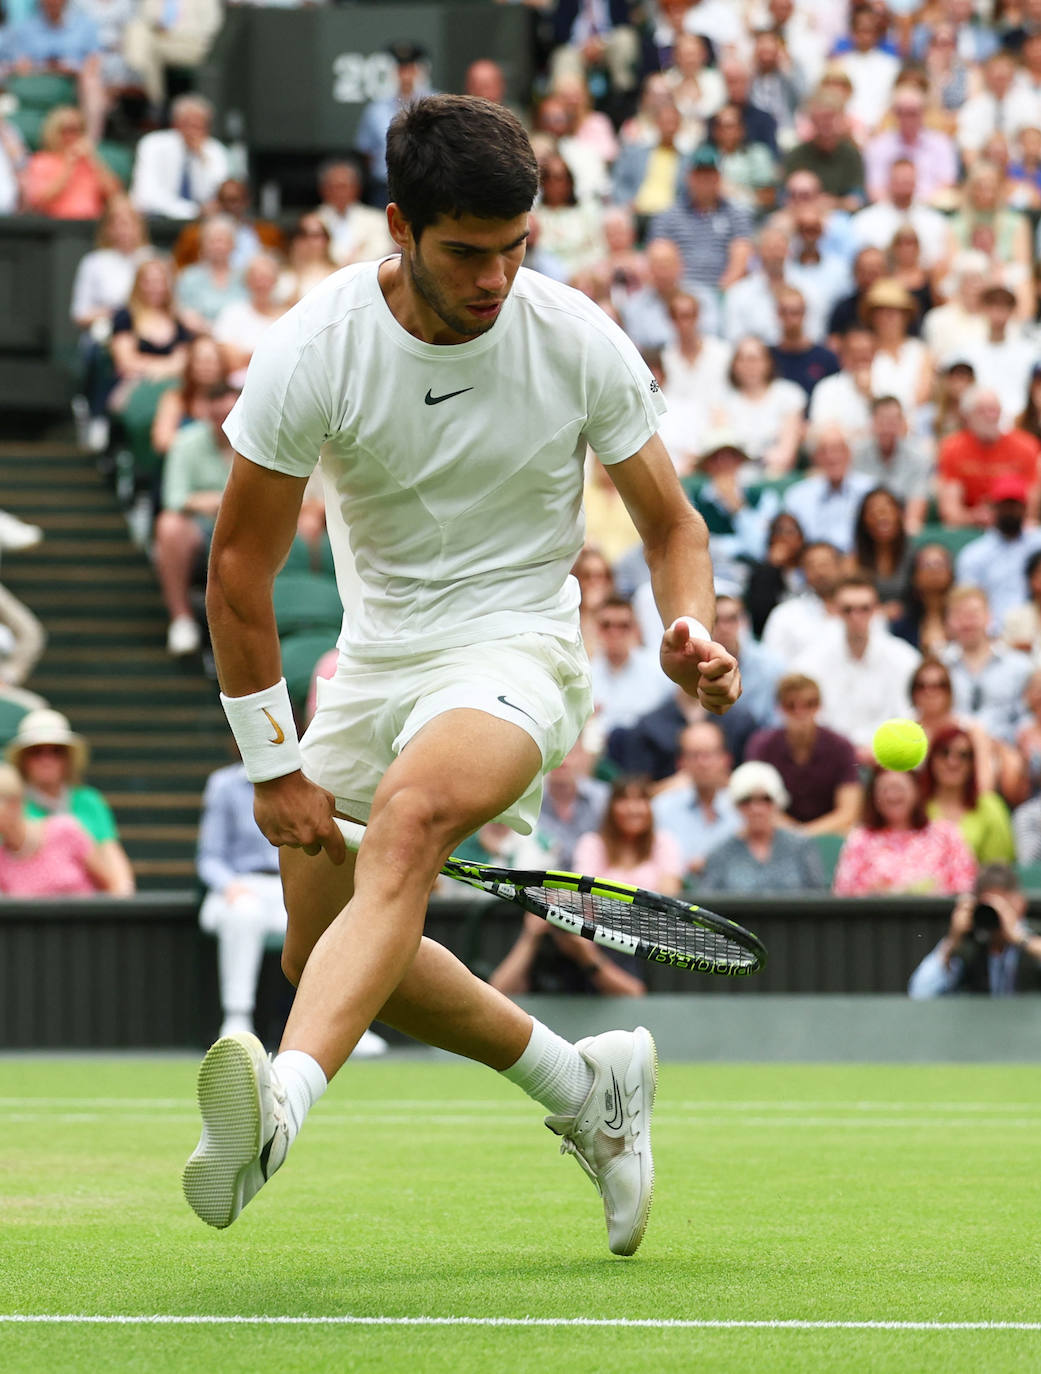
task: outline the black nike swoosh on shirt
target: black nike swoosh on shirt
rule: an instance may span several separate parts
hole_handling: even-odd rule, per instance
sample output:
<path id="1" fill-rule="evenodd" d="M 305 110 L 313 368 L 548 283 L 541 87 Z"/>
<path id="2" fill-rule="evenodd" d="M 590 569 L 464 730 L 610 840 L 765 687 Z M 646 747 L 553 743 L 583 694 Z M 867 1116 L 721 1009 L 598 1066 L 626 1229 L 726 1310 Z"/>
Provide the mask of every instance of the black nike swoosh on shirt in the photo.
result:
<path id="1" fill-rule="evenodd" d="M 434 397 L 429 389 L 424 399 L 426 405 L 435 405 L 459 395 L 474 389 L 474 387 L 469 387 Z"/>

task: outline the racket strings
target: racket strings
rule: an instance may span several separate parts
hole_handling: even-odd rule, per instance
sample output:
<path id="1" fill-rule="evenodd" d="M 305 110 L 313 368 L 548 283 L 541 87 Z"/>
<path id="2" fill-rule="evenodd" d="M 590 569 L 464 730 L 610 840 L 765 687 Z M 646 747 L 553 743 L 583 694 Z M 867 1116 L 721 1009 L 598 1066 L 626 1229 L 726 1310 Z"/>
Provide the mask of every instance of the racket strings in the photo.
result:
<path id="1" fill-rule="evenodd" d="M 579 916 L 587 923 L 600 926 L 623 935 L 632 936 L 646 944 L 695 958 L 705 958 L 715 961 L 723 960 L 742 966 L 756 963 L 755 957 L 737 941 L 719 930 L 698 923 L 695 911 L 686 911 L 678 901 L 674 908 L 656 906 L 637 898 L 630 902 L 595 891 L 586 893 L 547 887 L 529 887 L 525 890 L 539 901 Z"/>

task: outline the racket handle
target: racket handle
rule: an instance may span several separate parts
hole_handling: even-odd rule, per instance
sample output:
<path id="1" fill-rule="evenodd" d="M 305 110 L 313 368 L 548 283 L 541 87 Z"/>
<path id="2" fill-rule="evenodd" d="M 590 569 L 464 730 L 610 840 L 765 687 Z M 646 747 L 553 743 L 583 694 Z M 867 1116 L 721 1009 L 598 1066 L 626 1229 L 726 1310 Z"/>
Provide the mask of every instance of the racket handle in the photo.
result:
<path id="1" fill-rule="evenodd" d="M 340 831 L 348 848 L 354 851 L 359 849 L 366 832 L 365 827 L 358 823 L 334 816 L 333 819 L 335 824 Z"/>

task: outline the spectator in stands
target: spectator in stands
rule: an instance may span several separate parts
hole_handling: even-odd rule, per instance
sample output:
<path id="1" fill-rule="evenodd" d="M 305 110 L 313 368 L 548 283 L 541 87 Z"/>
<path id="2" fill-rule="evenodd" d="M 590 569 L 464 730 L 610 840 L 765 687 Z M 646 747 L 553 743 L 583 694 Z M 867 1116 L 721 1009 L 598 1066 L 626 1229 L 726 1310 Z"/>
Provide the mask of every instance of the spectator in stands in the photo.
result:
<path id="1" fill-rule="evenodd" d="M 1024 689 L 1024 702 L 1027 713 L 1016 733 L 1016 748 L 1022 761 L 1023 773 L 1028 794 L 1036 798 L 1041 792 L 1041 670 L 1034 669 Z M 1023 808 L 1019 807 L 1013 818 L 1017 839 L 1017 851 L 1021 863 L 1033 863 L 1041 861 L 1041 853 L 1028 857 L 1027 848 L 1034 849 L 1041 845 L 1041 829 L 1037 840 L 1028 847 L 1020 843 L 1019 837 L 1021 832 L 1018 817 Z M 1041 554 L 1037 562 L 1041 565 Z"/>
<path id="2" fill-rule="evenodd" d="M 344 160 L 332 160 L 322 164 L 318 171 L 318 187 L 321 201 L 315 213 L 322 221 L 331 236 L 331 254 L 339 265 L 378 259 L 394 250 L 384 212 L 362 203 L 362 177 L 355 163 Z"/>
<path id="3" fill-rule="evenodd" d="M 171 108 L 171 127 L 146 134 L 137 144 L 130 195 L 135 205 L 143 214 L 181 220 L 193 219 L 216 208 L 214 201 L 219 188 L 229 177 L 229 156 L 224 145 L 211 136 L 213 108 L 208 100 L 196 94 L 187 94 L 174 99 Z"/>
<path id="4" fill-rule="evenodd" d="M 802 435 L 805 394 L 800 386 L 776 376 L 776 367 L 769 348 L 759 339 L 749 334 L 736 344 L 728 372 L 726 389 L 711 406 L 710 414 L 713 424 L 729 430 L 740 447 L 767 477 L 782 476 L 793 469 Z"/>
<path id="5" fill-rule="evenodd" d="M 173 292 L 173 276 L 166 259 L 148 258 L 137 269 L 127 305 L 113 316 L 110 349 L 118 384 L 109 399 L 109 410 L 117 414 L 125 410 L 136 387 L 141 384 L 168 383 L 178 380 L 183 374 L 191 335 L 176 313 Z"/>
<path id="6" fill-rule="evenodd" d="M 679 893 L 683 866 L 680 847 L 673 835 L 659 826 L 652 805 L 650 787 L 645 780 L 621 776 L 612 783 L 600 828 L 580 837 L 575 846 L 573 860 L 577 871 L 671 895 Z"/>
<path id="7" fill-rule="evenodd" d="M 1041 550 L 1030 555 L 1024 566 L 1024 575 L 1027 591 L 1019 604 L 1006 613 L 1002 628 L 1002 639 L 1029 654 L 1034 662 L 1041 663 Z"/>
<path id="8" fill-rule="evenodd" d="M 922 265 L 928 272 L 942 266 L 949 252 L 949 235 L 946 218 L 940 212 L 917 198 L 917 175 L 914 163 L 910 158 L 898 158 L 890 165 L 885 193 L 853 216 L 850 227 L 857 249 L 870 246 L 886 252 L 891 247 L 898 231 L 908 224 L 913 228 L 918 240 Z"/>
<path id="9" fill-rule="evenodd" d="M 1017 82 L 1017 62 L 1012 54 L 999 50 L 984 63 L 982 69 L 982 89 L 968 99 L 957 114 L 957 142 L 964 163 L 971 167 L 991 135 L 997 131 L 1013 131 L 1027 124 L 1035 124 L 1041 116 L 1041 100 Z"/>
<path id="10" fill-rule="evenodd" d="M 979 722 L 992 737 L 1012 743 L 1024 713 L 1023 692 L 1031 671 L 1030 659 L 992 635 L 989 630 L 992 619 L 986 593 L 979 587 L 961 585 L 954 588 L 948 596 L 947 619 L 949 642 L 941 651 L 941 656 L 951 675 L 956 709 Z"/>
<path id="11" fill-rule="evenodd" d="M 1012 746 L 990 736 L 980 723 L 967 715 L 955 713 L 953 706 L 953 687 L 949 671 L 938 656 L 929 653 L 920 663 L 911 678 L 910 691 L 914 719 L 921 725 L 930 742 L 943 730 L 953 727 L 960 729 L 972 739 L 977 785 L 981 791 L 1017 792 L 1022 790 L 1026 769 Z"/>
<path id="12" fill-rule="evenodd" d="M 700 329 L 701 305 L 696 296 L 679 290 L 669 301 L 667 314 L 673 329 L 673 341 L 662 349 L 662 361 L 668 379 L 670 400 L 694 402 L 704 407 L 706 398 L 719 394 L 725 384 L 730 358 L 730 349 L 721 339 L 703 334 Z"/>
<path id="13" fill-rule="evenodd" d="M 807 835 L 846 833 L 859 815 L 862 800 L 856 754 L 849 739 L 817 723 L 822 700 L 817 680 L 802 673 L 788 673 L 777 682 L 776 699 L 783 725 L 761 729 L 750 738 L 745 759 L 766 762 L 777 770 L 788 792 L 787 814 L 794 826 Z"/>
<path id="14" fill-rule="evenodd" d="M 1029 222 L 1025 214 L 1007 207 L 1002 175 L 993 164 L 981 158 L 972 167 L 962 186 L 960 208 L 950 217 L 951 253 L 974 249 L 985 252 L 996 278 L 1015 291 L 1021 314 L 1029 318 L 1033 304 L 1031 288 L 1031 244 Z"/>
<path id="15" fill-rule="evenodd" d="M 25 808 L 25 788 L 20 772 L 10 764 L 0 764 L 0 892 L 9 897 L 63 897 L 92 895 L 99 892 L 117 896 L 129 895 L 117 882 L 98 845 L 73 814 L 49 814 L 43 817 L 29 816 Z"/>
<path id="16" fill-rule="evenodd" d="M 1041 441 L 1041 362 L 1037 362 L 1032 369 L 1025 406 L 1015 423 L 1016 428 Z"/>
<path id="17" fill-rule="evenodd" d="M 935 201 L 941 193 L 956 185 L 958 178 L 958 157 L 954 143 L 945 133 L 925 126 L 926 96 L 918 86 L 909 82 L 895 86 L 891 108 L 894 127 L 878 132 L 866 145 L 864 157 L 868 197 L 873 201 L 884 198 L 890 181 L 891 168 L 898 161 L 910 161 L 915 168 L 916 197 L 925 204 Z"/>
<path id="18" fill-rule="evenodd" d="M 312 289 L 337 270 L 337 265 L 332 256 L 329 230 L 316 212 L 300 216 L 290 237 L 288 262 L 278 279 L 275 294 L 278 301 L 288 307 L 293 305 Z"/>
<path id="19" fill-rule="evenodd" d="M 900 60 L 885 45 L 885 22 L 870 4 L 853 4 L 850 20 L 850 47 L 835 58 L 835 64 L 848 75 L 852 84 L 852 97 L 846 111 L 849 118 L 860 128 L 870 134 L 880 126 L 888 109 L 892 91 L 900 71 Z"/>
<path id="20" fill-rule="evenodd" d="M 541 246 L 559 261 L 570 278 L 602 259 L 606 249 L 599 208 L 589 201 L 580 201 L 577 196 L 574 177 L 566 161 L 558 154 L 550 154 L 540 162 L 541 197 L 538 210 Z"/>
<path id="21" fill-rule="evenodd" d="M 215 388 L 227 388 L 227 372 L 220 347 L 207 333 L 192 340 L 188 345 L 183 378 L 180 385 L 167 388 L 160 396 L 152 426 L 151 437 L 152 446 L 158 454 L 165 455 L 182 427 L 196 421 L 206 420 L 210 412 L 210 398 Z"/>
<path id="22" fill-rule="evenodd" d="M 419 44 L 402 40 L 391 44 L 387 50 L 395 65 L 397 90 L 391 95 L 372 99 L 363 107 L 355 135 L 354 146 L 365 160 L 368 180 L 367 201 L 379 209 L 387 204 L 386 135 L 394 116 L 419 96 L 433 93 L 428 81 L 427 54 Z"/>
<path id="23" fill-rule="evenodd" d="M 970 735 L 955 724 L 937 732 L 931 744 L 922 773 L 927 813 L 932 819 L 943 818 L 955 823 L 980 865 L 998 862 L 1013 863 L 1016 857 L 1013 834 L 1008 809 L 997 792 L 980 790 L 975 765 L 975 750 Z"/>
<path id="24" fill-rule="evenodd" d="M 904 224 L 898 228 L 889 247 L 889 276 L 906 289 L 914 300 L 916 314 L 910 328 L 916 337 L 920 335 L 922 319 L 938 302 L 939 298 L 934 289 L 932 277 L 923 264 L 921 258 L 921 244 L 916 230 L 912 224 Z"/>
<path id="25" fill-rule="evenodd" d="M 639 715 L 667 697 L 673 689 L 659 665 L 657 651 L 640 644 L 637 624 L 631 603 L 622 597 L 608 597 L 601 604 L 597 618 L 600 649 L 591 659 L 592 688 L 597 724 L 606 735 L 619 726 L 631 726 Z"/>
<path id="26" fill-rule="evenodd" d="M 593 271 L 602 274 L 610 283 L 612 301 L 617 303 L 620 315 L 625 303 L 648 282 L 648 270 L 645 255 L 637 245 L 637 224 L 632 211 L 622 206 L 610 206 L 603 212 L 602 225 L 606 248 L 604 258 L 593 265 Z"/>
<path id="27" fill-rule="evenodd" d="M 996 476 L 989 495 L 993 523 L 983 533 L 960 550 L 956 560 L 956 579 L 958 583 L 979 587 L 986 593 L 990 608 L 992 632 L 1000 630 L 1008 613 L 1026 600 L 1028 589 L 1026 568 L 1029 559 L 1041 550 L 1041 527 L 1024 527 L 1029 490 L 1023 478 L 1012 472 Z"/>
<path id="28" fill-rule="evenodd" d="M 285 244 L 281 229 L 272 221 L 256 218 L 251 211 L 250 190 L 248 182 L 239 177 L 228 177 L 217 187 L 215 213 L 226 217 L 233 227 L 235 240 L 230 259 L 231 267 L 240 272 L 258 251 L 266 250 L 277 253 L 284 252 Z M 171 254 L 179 271 L 200 259 L 201 251 L 201 234 L 207 219 L 199 219 L 185 225 L 178 234 Z"/>
<path id="29" fill-rule="evenodd" d="M 675 341 L 675 331 L 670 315 L 672 300 L 681 293 L 694 296 L 699 302 L 699 330 L 702 337 L 712 338 L 717 334 L 718 308 L 714 293 L 684 278 L 684 262 L 678 246 L 670 239 L 652 238 L 644 249 L 649 282 L 622 302 L 620 311 L 623 327 L 639 348 L 663 349 Z"/>
<path id="30" fill-rule="evenodd" d="M 72 731 L 68 719 L 58 712 L 45 707 L 27 712 L 20 722 L 15 736 L 6 748 L 6 757 L 19 773 L 24 785 L 24 809 L 27 816 L 34 819 L 57 815 L 72 815 L 92 838 L 97 847 L 95 858 L 109 875 L 105 890 L 120 896 L 134 894 L 135 881 L 130 862 L 120 842 L 117 825 L 110 807 L 101 792 L 83 782 L 89 756 L 88 746 L 82 736 Z"/>
<path id="31" fill-rule="evenodd" d="M 788 147 L 794 141 L 794 121 L 801 97 L 784 44 L 778 31 L 771 28 L 761 28 L 753 32 L 752 74 L 749 95 L 752 102 L 774 119 L 779 139 Z"/>
<path id="32" fill-rule="evenodd" d="M 721 57 L 717 67 L 723 79 L 726 95 L 726 103 L 709 118 L 708 132 L 710 140 L 716 142 L 716 122 L 723 110 L 731 106 L 738 111 L 748 142 L 765 147 L 774 158 L 778 151 L 776 122 L 773 116 L 752 102 L 750 96 L 752 73 L 750 65 L 736 50 L 732 49 Z M 701 8 L 705 10 L 704 0 L 701 0 Z"/>
<path id="33" fill-rule="evenodd" d="M 784 286 L 794 284 L 790 260 L 791 238 L 785 227 L 771 221 L 760 230 L 755 241 L 755 256 L 748 272 L 727 291 L 723 303 L 724 335 L 732 343 L 747 335 L 754 335 L 767 344 L 775 344 L 780 336 L 780 323 L 777 311 L 777 298 Z"/>
<path id="34" fill-rule="evenodd" d="M 681 113 L 685 137 L 702 142 L 706 122 L 726 101 L 726 89 L 721 75 L 717 68 L 710 64 L 707 44 L 701 36 L 681 29 L 676 33 L 672 53 L 672 63 L 664 69 L 666 86 Z M 673 0 L 670 10 L 686 10 L 686 5 L 680 0 Z M 659 9 L 665 12 L 666 6 L 659 5 Z"/>
<path id="35" fill-rule="evenodd" d="M 930 428 L 932 435 L 938 443 L 965 429 L 964 400 L 976 385 L 971 364 L 957 358 L 937 373 L 936 397 L 933 418 Z M 939 508 L 942 514 L 942 503 Z"/>
<path id="36" fill-rule="evenodd" d="M 781 601 L 768 616 L 762 635 L 762 643 L 789 668 L 794 659 L 819 638 L 835 616 L 833 601 L 836 589 L 842 577 L 843 555 L 835 545 L 827 541 L 809 541 L 803 543 L 800 558 L 800 568 L 803 584 L 799 592 Z"/>
<path id="37" fill-rule="evenodd" d="M 912 972 L 908 987 L 909 997 L 918 1000 L 959 993 L 1005 996 L 1038 986 L 1036 962 L 1041 961 L 1041 940 L 1025 922 L 1027 904 L 1014 868 L 1004 862 L 985 863 L 976 877 L 973 895 L 959 896 L 953 908 L 947 934 Z"/>
<path id="38" fill-rule="evenodd" d="M 135 17 L 125 26 L 124 51 L 127 63 L 138 74 L 154 109 L 161 110 L 167 98 L 167 73 L 170 68 L 196 69 L 203 63 L 224 19 L 220 0 L 149 0 L 140 0 Z"/>
<path id="39" fill-rule="evenodd" d="M 96 246 L 79 261 L 74 279 L 70 311 L 73 321 L 80 330 L 88 331 L 99 323 L 109 325 L 115 311 L 128 303 L 136 270 L 152 252 L 144 222 L 125 195 L 115 195 L 108 200 L 95 240 Z"/>
<path id="40" fill-rule="evenodd" d="M 692 502 L 705 521 L 709 532 L 709 544 L 717 586 L 721 581 L 743 586 L 748 564 L 757 560 L 766 552 L 768 522 L 777 513 L 780 503 L 776 492 L 769 490 L 757 492 L 755 501 L 749 499 L 749 490 L 742 480 L 742 473 L 749 470 L 749 459 L 726 430 L 709 430 L 704 437 L 704 449 L 697 459 L 698 475 L 704 478 L 692 492 Z"/>
<path id="41" fill-rule="evenodd" d="M 909 438 L 903 408 L 895 396 L 879 396 L 871 402 L 871 434 L 853 448 L 853 468 L 893 494 L 902 505 L 904 532 L 910 536 L 916 535 L 923 527 L 930 494 L 932 463 L 923 443 L 917 439 Z"/>
<path id="42" fill-rule="evenodd" d="M 573 869 L 575 846 L 582 834 L 600 829 L 610 789 L 606 783 L 591 776 L 593 760 L 584 737 L 580 737 L 559 766 L 546 776 L 542 803 L 536 829 L 551 845 L 557 864 L 566 870 Z"/>
<path id="43" fill-rule="evenodd" d="M 678 771 L 668 785 L 657 792 L 652 803 L 656 827 L 669 835 L 677 846 L 681 862 L 678 870 L 686 884 L 702 870 L 707 853 L 718 843 L 737 832 L 738 814 L 727 792 L 727 784 L 731 769 L 731 759 L 721 727 L 715 721 L 704 720 L 687 725 L 678 736 L 676 761 Z"/>
<path id="44" fill-rule="evenodd" d="M 810 473 L 792 483 L 785 492 L 784 505 L 796 518 L 809 541 L 827 540 L 846 554 L 853 549 L 856 517 L 862 502 L 873 485 L 871 478 L 852 469 L 850 446 L 842 426 L 833 425 L 811 432 L 808 441 L 812 465 Z"/>
<path id="45" fill-rule="evenodd" d="M 857 252 L 853 260 L 852 271 L 855 289 L 851 294 L 839 300 L 832 310 L 828 320 L 829 347 L 837 348 L 840 338 L 854 330 L 865 329 L 865 303 L 867 295 L 876 282 L 883 278 L 887 270 L 887 260 L 884 251 L 871 247 L 867 247 Z"/>
<path id="46" fill-rule="evenodd" d="M 836 866 L 832 890 L 839 896 L 874 896 L 900 894 L 931 895 L 952 895 L 967 891 L 976 877 L 977 861 L 954 823 L 944 819 L 929 820 L 915 773 L 887 771 L 876 766 L 872 770 L 865 792 L 863 816 L 844 841 Z"/>
<path id="47" fill-rule="evenodd" d="M 48 114 L 41 131 L 41 150 L 29 158 L 22 175 L 22 194 L 26 209 L 56 219 L 96 219 L 101 216 L 108 201 L 122 192 L 121 183 L 100 156 L 94 143 L 87 135 L 84 117 L 74 106 L 58 106 Z"/>
<path id="48" fill-rule="evenodd" d="M 839 360 L 831 350 L 813 341 L 806 329 L 807 303 L 801 291 L 791 286 L 785 286 L 777 294 L 777 311 L 780 323 L 780 337 L 771 351 L 779 376 L 800 386 L 809 403 L 818 382 L 839 372 Z"/>
<path id="49" fill-rule="evenodd" d="M 923 339 L 934 356 L 947 368 L 953 360 L 962 360 L 966 347 L 986 336 L 987 322 L 980 310 L 981 297 L 987 281 L 989 266 L 987 254 L 971 249 L 959 252 L 951 259 L 950 272 L 942 285 L 945 301 L 928 312 L 922 322 L 921 331 Z"/>
<path id="50" fill-rule="evenodd" d="M 198 260 L 182 268 L 175 282 L 175 297 L 180 315 L 186 326 L 195 334 L 211 333 L 215 321 L 226 305 L 246 299 L 248 294 L 241 271 L 231 264 L 235 245 L 235 225 L 228 216 L 214 215 L 202 221 L 200 233 L 200 254 Z"/>
<path id="51" fill-rule="evenodd" d="M 872 396 L 871 370 L 876 344 L 874 333 L 858 326 L 838 336 L 839 370 L 821 379 L 815 386 L 810 399 L 808 417 L 810 427 L 815 430 L 830 425 L 838 425 L 843 428 L 853 448 L 855 468 L 857 451 L 869 440 L 872 427 Z"/>
<path id="52" fill-rule="evenodd" d="M 821 677 L 822 722 L 852 742 L 862 763 L 871 762 L 871 742 L 875 730 L 887 719 L 906 716 L 909 709 L 908 683 L 921 655 L 904 640 L 891 635 L 879 613 L 879 597 L 872 578 L 852 573 L 843 578 L 835 592 L 837 622 L 821 633 L 819 640 L 791 665 L 794 671 Z"/>
<path id="53" fill-rule="evenodd" d="M 963 427 L 943 440 L 939 448 L 937 468 L 939 513 L 942 523 L 949 526 L 988 526 L 991 518 L 990 494 L 998 474 L 1016 474 L 1026 484 L 1028 492 L 1027 508 L 1031 518 L 1036 518 L 1038 510 L 1038 465 L 1041 443 L 1030 434 L 1003 427 L 1001 400 L 995 391 L 973 386 L 962 397 Z"/>
<path id="54" fill-rule="evenodd" d="M 79 107 L 83 116 L 86 136 L 95 144 L 102 137 L 106 103 L 100 56 L 100 36 L 94 23 L 86 14 L 66 0 L 38 0 L 37 6 L 6 31 L 3 55 L 5 67 L 19 77 L 38 75 L 65 76 L 76 88 Z"/>
<path id="55" fill-rule="evenodd" d="M 167 650 L 176 657 L 197 653 L 202 636 L 189 599 L 191 587 L 204 562 L 217 512 L 230 471 L 233 449 L 222 427 L 235 401 L 236 393 L 222 384 L 210 392 L 208 417 L 177 432 L 167 455 L 162 478 L 162 507 L 154 531 L 154 561 L 169 619 Z"/>
<path id="56" fill-rule="evenodd" d="M 0 111 L 0 215 L 13 215 L 19 207 L 20 197 L 20 178 L 27 161 L 28 154 L 20 130 Z"/>
<path id="57" fill-rule="evenodd" d="M 905 528 L 903 505 L 899 499 L 885 487 L 877 486 L 866 492 L 856 516 L 850 565 L 851 570 L 865 574 L 874 581 L 885 617 L 890 624 L 904 613 L 903 596 L 910 572 L 913 553 Z"/>
<path id="58" fill-rule="evenodd" d="M 767 530 L 766 551 L 764 557 L 750 567 L 745 592 L 745 600 L 753 634 L 757 640 L 761 638 L 767 617 L 777 604 L 801 592 L 805 585 L 801 569 L 801 560 L 805 541 L 801 527 L 793 515 L 783 510 L 771 520 Z"/>
<path id="59" fill-rule="evenodd" d="M 1008 193 L 1009 204 L 1016 209 L 1035 210 L 1041 207 L 1041 127 L 1024 127 L 1019 130 L 1014 141 L 1011 159 L 1006 168 L 1006 179 L 1010 183 Z M 1041 54 L 1041 41 L 1035 45 Z"/>
<path id="60" fill-rule="evenodd" d="M 691 155 L 686 175 L 685 193 L 675 205 L 652 219 L 649 231 L 651 238 L 671 238 L 681 250 L 687 277 L 704 286 L 724 291 L 745 274 L 751 252 L 752 220 L 748 210 L 725 199 L 722 193 L 719 156 L 711 146 L 703 145 Z"/>
<path id="61" fill-rule="evenodd" d="M 777 168 L 773 152 L 766 143 L 753 140 L 747 130 L 742 111 L 734 104 L 727 104 L 710 120 L 710 141 L 719 156 L 722 194 L 732 203 L 744 205 L 757 214 L 762 214 L 774 208 L 777 192 Z"/>
<path id="62" fill-rule="evenodd" d="M 684 152 L 679 145 L 682 135 L 682 119 L 676 104 L 670 100 L 662 100 L 654 112 L 656 139 L 654 143 L 630 142 L 623 144 L 611 170 L 612 197 L 616 204 L 628 207 L 639 216 L 653 215 L 673 207 L 681 181 Z"/>
<path id="63" fill-rule="evenodd" d="M 874 395 L 891 395 L 898 398 L 913 427 L 917 427 L 920 409 L 929 401 L 933 383 L 933 358 L 922 341 L 911 334 L 911 326 L 918 314 L 915 300 L 904 286 L 893 278 L 884 278 L 876 282 L 866 294 L 864 301 L 865 320 L 876 336 L 877 344 L 872 364 L 871 382 Z"/>
<path id="64" fill-rule="evenodd" d="M 597 622 L 600 610 L 606 600 L 616 594 L 615 578 L 609 561 L 598 547 L 587 543 L 581 550 L 571 571 L 579 586 L 580 598 L 580 622 L 583 641 L 590 658 L 599 650 L 600 644 Z"/>
<path id="65" fill-rule="evenodd" d="M 784 160 L 784 173 L 786 178 L 797 170 L 809 170 L 819 178 L 824 193 L 843 209 L 852 212 L 860 208 L 864 197 L 864 164 L 859 150 L 849 136 L 841 100 L 830 91 L 819 90 L 809 101 L 807 110 L 811 131 L 809 138 L 790 149 Z"/>
<path id="66" fill-rule="evenodd" d="M 1005 286 L 998 284 L 985 287 L 980 297 L 981 312 L 988 326 L 985 337 L 966 343 L 959 354 L 972 365 L 977 384 L 997 393 L 1002 403 L 1002 418 L 1006 426 L 1012 426 L 1021 414 L 1028 398 L 1033 370 L 1038 356 L 1037 343 L 1024 337 L 1011 322 L 1016 305 L 1015 295 Z"/>
<path id="67" fill-rule="evenodd" d="M 260 337 L 286 311 L 286 305 L 276 299 L 275 293 L 281 270 L 280 262 L 272 255 L 261 252 L 246 267 L 244 279 L 248 299 L 230 302 L 221 309 L 213 325 L 213 337 L 221 347 L 232 386 L 241 388 L 249 361 Z"/>
<path id="68" fill-rule="evenodd" d="M 668 409 L 661 418 L 658 433 L 679 475 L 685 479 L 692 474 L 699 460 L 699 445 L 705 424 L 705 412 L 703 399 L 674 393 L 660 350 L 641 350 L 641 355 L 666 401 Z"/>
<path id="69" fill-rule="evenodd" d="M 734 769 L 727 789 L 741 817 L 742 829 L 709 852 L 697 889 L 705 892 L 766 893 L 820 889 L 827 885 L 818 851 L 813 841 L 785 827 L 781 816 L 790 799 L 780 776 L 770 764 L 751 760 Z"/>

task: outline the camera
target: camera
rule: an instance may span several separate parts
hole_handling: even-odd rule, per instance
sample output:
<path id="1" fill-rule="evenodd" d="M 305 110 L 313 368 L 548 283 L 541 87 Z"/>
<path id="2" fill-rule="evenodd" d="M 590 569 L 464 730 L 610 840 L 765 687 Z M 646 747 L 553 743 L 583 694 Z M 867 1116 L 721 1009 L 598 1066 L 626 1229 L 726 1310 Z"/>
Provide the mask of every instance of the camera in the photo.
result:
<path id="1" fill-rule="evenodd" d="M 974 909 L 972 921 L 971 936 L 972 940 L 979 944 L 988 944 L 993 937 L 1001 928 L 1001 921 L 997 910 L 992 906 L 986 903 L 978 902 Z"/>

